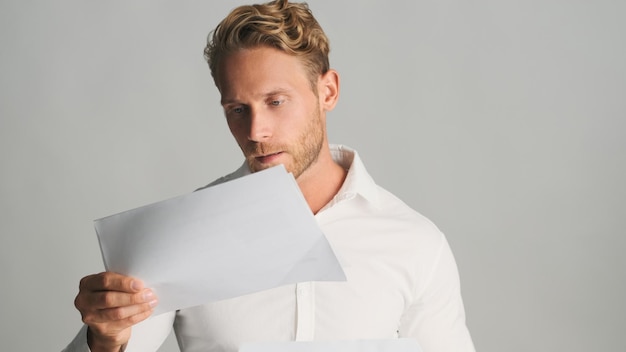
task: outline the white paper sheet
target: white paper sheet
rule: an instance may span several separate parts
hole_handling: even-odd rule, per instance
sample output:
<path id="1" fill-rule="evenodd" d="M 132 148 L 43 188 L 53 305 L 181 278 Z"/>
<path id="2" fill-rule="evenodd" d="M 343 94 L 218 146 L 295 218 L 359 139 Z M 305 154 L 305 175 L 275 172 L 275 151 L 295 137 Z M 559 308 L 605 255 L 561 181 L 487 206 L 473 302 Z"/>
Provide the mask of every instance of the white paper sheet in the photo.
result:
<path id="1" fill-rule="evenodd" d="M 421 352 L 422 350 L 416 340 L 407 338 L 400 339 L 362 340 L 340 341 L 319 341 L 277 342 L 268 342 L 243 345 L 238 352 Z"/>
<path id="2" fill-rule="evenodd" d="M 159 303 L 153 314 L 157 314 L 268 289 L 287 284 L 310 281 L 346 281 L 345 275 L 292 176 L 281 165 L 186 195 L 145 206 L 96 220 L 95 225 L 106 270 L 139 278 L 159 296 Z"/>

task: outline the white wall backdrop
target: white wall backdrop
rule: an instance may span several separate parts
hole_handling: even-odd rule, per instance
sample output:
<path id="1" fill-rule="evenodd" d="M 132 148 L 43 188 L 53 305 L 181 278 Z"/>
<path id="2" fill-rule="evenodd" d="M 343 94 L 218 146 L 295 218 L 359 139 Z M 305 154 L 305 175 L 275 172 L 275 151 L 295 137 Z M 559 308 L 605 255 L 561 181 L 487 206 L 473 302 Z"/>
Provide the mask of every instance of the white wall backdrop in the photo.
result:
<path id="1" fill-rule="evenodd" d="M 434 221 L 447 234 L 460 268 L 469 325 L 479 352 L 565 351 L 624 351 L 626 347 L 622 334 L 626 323 L 626 235 L 626 21 L 626 2 L 605 0 L 349 1 L 311 0 L 309 4 L 332 40 L 331 64 L 342 74 L 342 95 L 338 107 L 329 117 L 331 140 L 357 148 L 377 181 Z M 188 192 L 239 166 L 240 152 L 228 132 L 202 51 L 207 33 L 240 1 L 88 1 L 0 0 L 0 308 L 0 351 L 55 351 L 65 347 L 82 323 L 72 304 L 80 277 L 103 269 L 92 219 Z M 176 351 L 172 339 L 161 351 Z"/>

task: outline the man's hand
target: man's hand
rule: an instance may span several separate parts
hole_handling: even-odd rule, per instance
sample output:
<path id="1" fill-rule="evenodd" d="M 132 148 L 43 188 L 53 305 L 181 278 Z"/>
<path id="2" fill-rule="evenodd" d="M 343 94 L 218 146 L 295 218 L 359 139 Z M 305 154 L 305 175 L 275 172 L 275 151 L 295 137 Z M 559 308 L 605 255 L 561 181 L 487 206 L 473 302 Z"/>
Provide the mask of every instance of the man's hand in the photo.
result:
<path id="1" fill-rule="evenodd" d="M 145 288 L 141 280 L 110 272 L 101 273 L 87 276 L 80 280 L 79 292 L 75 300 L 75 306 L 81 313 L 83 322 L 89 327 L 87 339 L 91 352 L 104 351 L 122 351 L 130 338 L 131 327 L 149 317 L 157 303 L 157 298 L 150 289 Z"/>

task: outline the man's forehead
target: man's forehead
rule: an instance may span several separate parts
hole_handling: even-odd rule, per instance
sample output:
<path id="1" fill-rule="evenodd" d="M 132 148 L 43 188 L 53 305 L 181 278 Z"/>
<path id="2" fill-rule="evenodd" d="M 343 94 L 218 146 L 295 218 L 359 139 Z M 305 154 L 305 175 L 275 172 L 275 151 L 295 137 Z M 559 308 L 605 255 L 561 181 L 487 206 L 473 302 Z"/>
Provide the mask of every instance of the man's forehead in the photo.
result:
<path id="1" fill-rule="evenodd" d="M 250 70 L 256 73 L 263 73 L 266 69 L 273 69 L 272 75 L 285 71 L 290 70 L 299 71 L 304 74 L 308 72 L 306 63 L 302 57 L 284 52 L 284 51 L 268 46 L 258 46 L 250 48 L 241 48 L 222 57 L 216 65 L 218 75 L 233 75 Z M 289 72 L 292 76 L 295 72 Z"/>

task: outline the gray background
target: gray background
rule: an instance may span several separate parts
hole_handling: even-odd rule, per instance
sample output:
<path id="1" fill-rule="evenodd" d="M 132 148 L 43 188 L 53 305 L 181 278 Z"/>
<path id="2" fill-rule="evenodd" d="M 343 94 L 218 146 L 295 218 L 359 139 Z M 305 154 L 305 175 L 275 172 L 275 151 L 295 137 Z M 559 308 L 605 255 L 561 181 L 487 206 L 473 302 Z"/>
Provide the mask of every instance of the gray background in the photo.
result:
<path id="1" fill-rule="evenodd" d="M 486 1 L 310 1 L 311 7 L 332 40 L 331 64 L 342 74 L 342 92 L 339 105 L 329 118 L 331 140 L 357 148 L 375 179 L 432 220 L 447 234 L 460 268 L 469 325 L 478 351 L 626 351 L 622 335 L 626 322 L 626 261 L 620 252 L 625 249 L 626 109 L 626 1 Z M 240 1 L 5 1 L 0 2 L 0 277 L 0 349 L 4 351 L 61 350 L 82 324 L 72 304 L 80 277 L 103 269 L 92 219 L 185 193 L 239 166 L 242 156 L 229 135 L 202 52 L 206 34 Z M 172 339 L 162 351 L 174 351 Z"/>

